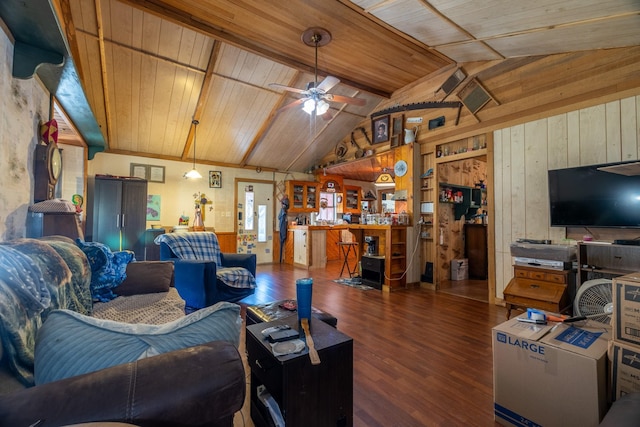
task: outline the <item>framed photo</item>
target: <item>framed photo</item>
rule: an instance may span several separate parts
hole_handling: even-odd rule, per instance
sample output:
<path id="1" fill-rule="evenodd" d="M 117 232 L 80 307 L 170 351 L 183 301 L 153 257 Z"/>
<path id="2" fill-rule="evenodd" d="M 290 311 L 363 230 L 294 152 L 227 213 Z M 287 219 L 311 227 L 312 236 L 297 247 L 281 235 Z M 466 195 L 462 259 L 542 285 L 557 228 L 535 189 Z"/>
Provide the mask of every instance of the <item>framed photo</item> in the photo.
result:
<path id="1" fill-rule="evenodd" d="M 220 188 L 222 187 L 221 182 L 221 171 L 209 171 L 209 187 L 212 188 Z"/>
<path id="2" fill-rule="evenodd" d="M 163 166 L 159 166 L 149 165 L 149 172 L 148 181 L 152 182 L 163 183 L 165 182 L 165 167 Z"/>
<path id="3" fill-rule="evenodd" d="M 130 176 L 139 178 L 144 179 L 150 182 L 165 183 L 165 166 L 160 166 L 144 164 L 130 163 Z"/>
<path id="4" fill-rule="evenodd" d="M 383 143 L 389 141 L 389 132 L 390 116 L 386 115 L 372 120 L 372 124 L 373 144 Z"/>

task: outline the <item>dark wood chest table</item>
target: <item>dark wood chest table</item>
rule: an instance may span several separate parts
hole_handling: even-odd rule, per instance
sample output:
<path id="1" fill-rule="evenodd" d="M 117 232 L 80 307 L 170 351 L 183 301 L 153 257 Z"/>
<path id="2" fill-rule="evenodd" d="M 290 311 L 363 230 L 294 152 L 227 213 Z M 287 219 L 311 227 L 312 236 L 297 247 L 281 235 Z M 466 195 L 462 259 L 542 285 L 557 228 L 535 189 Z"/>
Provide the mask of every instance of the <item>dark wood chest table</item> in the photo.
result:
<path id="1" fill-rule="evenodd" d="M 251 417 L 256 427 L 269 426 L 268 411 L 258 399 L 257 387 L 263 385 L 278 403 L 287 427 L 306 426 L 310 427 L 341 426 L 353 426 L 353 339 L 318 319 L 312 319 L 311 332 L 321 363 L 317 365 L 311 364 L 307 348 L 300 353 L 275 357 L 272 352 L 270 344 L 263 336 L 261 331 L 269 327 L 281 324 L 287 324 L 298 331 L 297 315 L 283 319 L 247 326 L 246 335 L 246 345 L 248 361 L 251 372 Z"/>

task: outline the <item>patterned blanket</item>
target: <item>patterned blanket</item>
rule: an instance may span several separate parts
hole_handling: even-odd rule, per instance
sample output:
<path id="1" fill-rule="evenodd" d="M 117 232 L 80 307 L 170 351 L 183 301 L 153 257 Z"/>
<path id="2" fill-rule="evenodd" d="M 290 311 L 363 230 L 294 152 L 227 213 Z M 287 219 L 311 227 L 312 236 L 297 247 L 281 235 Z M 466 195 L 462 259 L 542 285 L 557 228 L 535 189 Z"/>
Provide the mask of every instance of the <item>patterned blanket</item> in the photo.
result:
<path id="1" fill-rule="evenodd" d="M 4 352 L 3 359 L 6 358 L 11 368 L 19 374 L 24 384 L 28 386 L 33 384 L 34 345 L 37 331 L 51 311 L 58 308 L 67 308 L 85 314 L 91 314 L 92 306 L 89 285 L 90 275 L 86 261 L 73 241 L 66 238 L 60 237 L 47 239 L 20 239 L 0 243 L 0 335 Z"/>
<path id="2" fill-rule="evenodd" d="M 181 232 L 175 233 L 161 234 L 155 238 L 154 242 L 159 245 L 163 243 L 167 244 L 169 247 L 178 258 L 186 260 L 196 260 L 213 261 L 216 265 L 216 274 L 218 279 L 222 281 L 225 285 L 236 288 L 256 288 L 256 283 L 255 278 L 250 271 L 242 267 L 222 267 L 219 242 L 215 233 L 209 232 Z"/>

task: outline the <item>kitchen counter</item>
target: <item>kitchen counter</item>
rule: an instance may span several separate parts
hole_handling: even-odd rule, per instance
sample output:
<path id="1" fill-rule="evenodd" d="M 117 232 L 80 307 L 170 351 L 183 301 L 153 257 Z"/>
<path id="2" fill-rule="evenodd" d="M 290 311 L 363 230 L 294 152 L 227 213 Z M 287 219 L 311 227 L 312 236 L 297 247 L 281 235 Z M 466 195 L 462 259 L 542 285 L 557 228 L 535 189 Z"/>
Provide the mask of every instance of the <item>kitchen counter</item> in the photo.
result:
<path id="1" fill-rule="evenodd" d="M 289 225 L 288 229 L 293 242 L 293 263 L 297 266 L 310 269 L 325 268 L 328 260 L 342 260 L 336 244 L 340 240 L 340 231 L 347 230 L 353 234 L 354 240 L 359 243 L 353 262 L 357 265 L 367 250 L 364 236 L 374 236 L 378 238 L 378 256 L 385 258 L 385 269 L 387 275 L 383 289 L 387 291 L 393 288 L 405 287 L 406 283 L 404 272 L 406 267 L 406 225 L 334 224 L 336 225 Z"/>

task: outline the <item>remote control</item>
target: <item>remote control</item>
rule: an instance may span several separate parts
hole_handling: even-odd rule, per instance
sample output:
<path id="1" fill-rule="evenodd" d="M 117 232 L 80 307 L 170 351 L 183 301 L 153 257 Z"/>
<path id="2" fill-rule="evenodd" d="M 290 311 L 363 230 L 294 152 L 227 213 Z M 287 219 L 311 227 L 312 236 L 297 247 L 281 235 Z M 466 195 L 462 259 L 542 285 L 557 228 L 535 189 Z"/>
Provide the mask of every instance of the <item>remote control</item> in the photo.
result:
<path id="1" fill-rule="evenodd" d="M 268 337 L 271 334 L 278 331 L 291 329 L 292 328 L 288 325 L 278 325 L 280 326 L 275 326 L 267 328 L 261 331 L 261 332 L 264 337 Z"/>
<path id="2" fill-rule="evenodd" d="M 268 336 L 268 340 L 271 342 L 278 342 L 285 341 L 297 338 L 299 338 L 299 331 L 292 329 L 284 329 L 274 332 L 270 333 Z"/>

